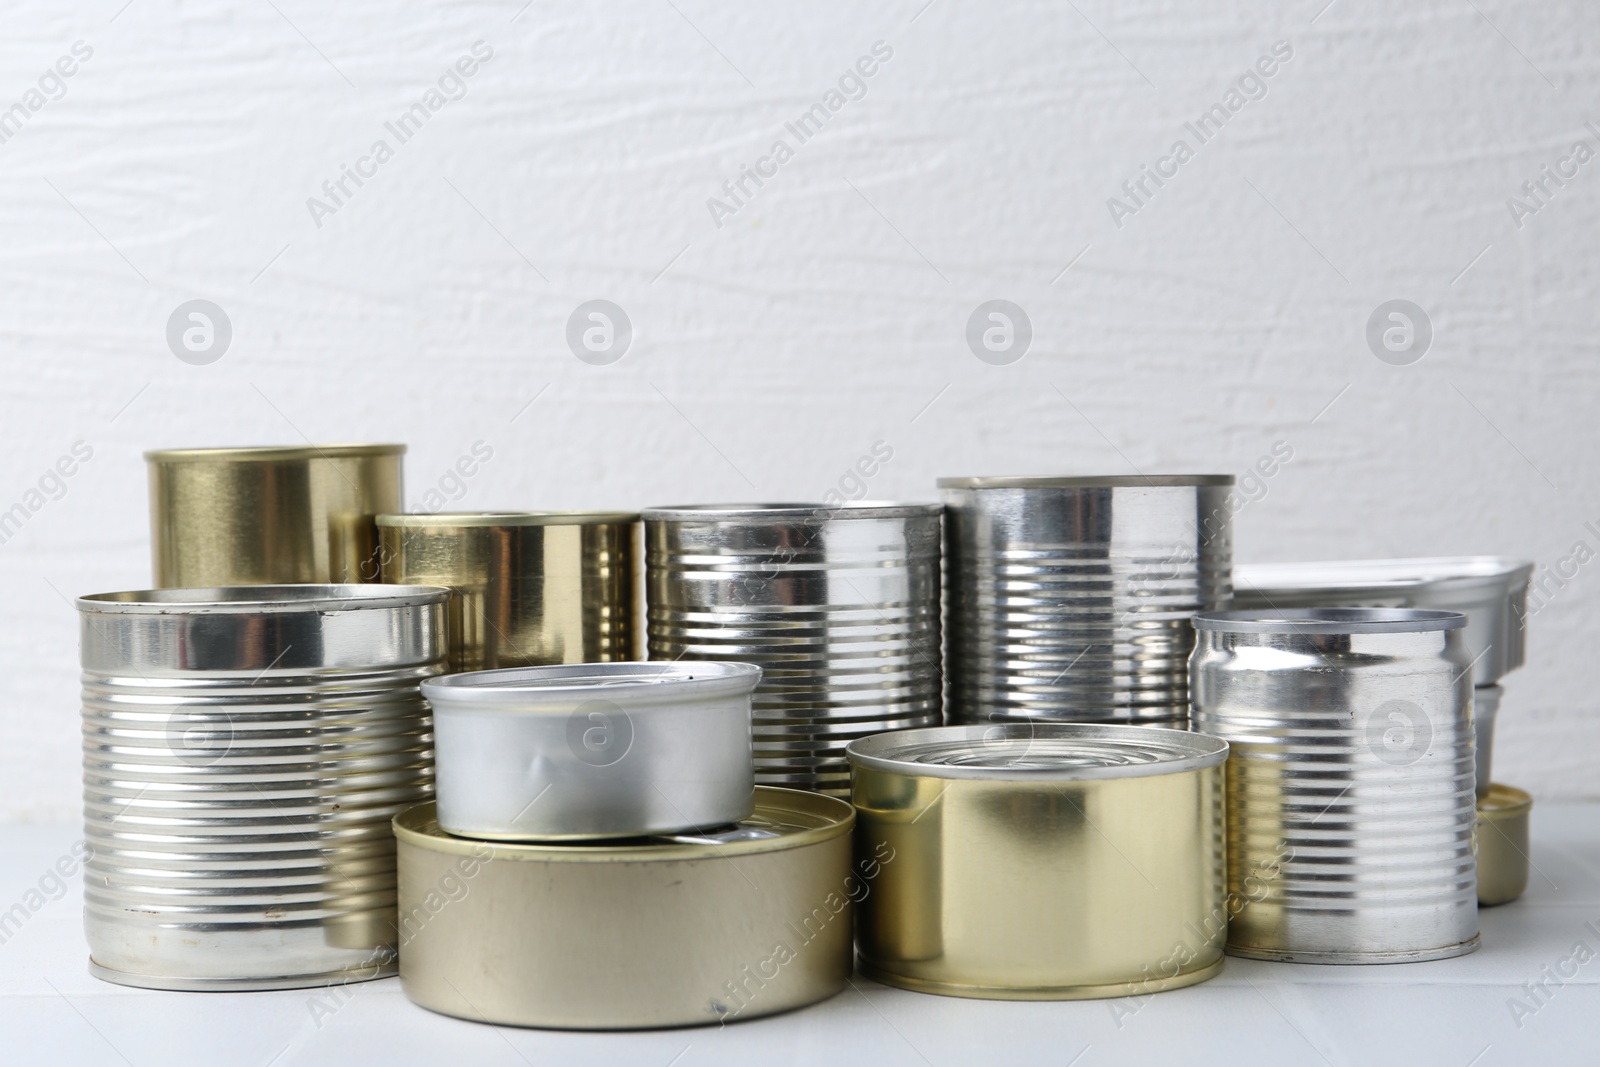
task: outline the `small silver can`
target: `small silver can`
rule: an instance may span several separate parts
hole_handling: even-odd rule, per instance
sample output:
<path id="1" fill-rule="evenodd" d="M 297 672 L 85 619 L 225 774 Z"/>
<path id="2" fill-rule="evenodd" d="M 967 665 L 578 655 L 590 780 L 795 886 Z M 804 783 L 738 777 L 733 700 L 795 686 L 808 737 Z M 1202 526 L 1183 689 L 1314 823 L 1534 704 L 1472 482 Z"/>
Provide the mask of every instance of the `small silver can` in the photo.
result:
<path id="1" fill-rule="evenodd" d="M 1384 963 L 1438 959 L 1471 952 L 1479 943 L 1473 835 L 1476 813 L 1471 659 L 1464 638 L 1464 614 L 1416 609 L 1315 608 L 1197 614 L 1198 643 L 1190 664 L 1193 727 L 1230 743 L 1227 782 L 1229 891 L 1249 903 L 1229 922 L 1228 953 L 1252 958 L 1313 963 Z M 1277 872 L 1270 880 L 1252 874 L 1265 869 Z"/>
<path id="2" fill-rule="evenodd" d="M 158 590 L 104 594 L 80 598 L 85 836 L 91 854 L 85 866 L 84 921 L 94 975 L 120 984 L 178 990 L 276 989 L 349 982 L 395 973 L 396 872 L 392 816 L 432 795 L 430 718 L 418 684 L 444 667 L 446 590 L 427 586 L 292 585 Z"/>

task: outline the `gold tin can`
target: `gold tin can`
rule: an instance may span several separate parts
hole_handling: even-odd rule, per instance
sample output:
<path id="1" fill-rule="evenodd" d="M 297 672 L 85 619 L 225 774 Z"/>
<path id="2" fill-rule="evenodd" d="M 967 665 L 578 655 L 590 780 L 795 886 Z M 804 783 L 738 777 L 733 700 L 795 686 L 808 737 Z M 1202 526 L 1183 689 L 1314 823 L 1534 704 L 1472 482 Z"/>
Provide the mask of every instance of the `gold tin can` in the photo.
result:
<path id="1" fill-rule="evenodd" d="M 1227 742 L 1184 731 L 1142 726 L 1037 723 L 919 729 L 856 740 L 846 750 L 852 766 L 858 862 L 874 858 L 882 864 L 875 883 L 859 907 L 858 939 L 862 973 L 886 984 L 929 993 L 1003 1000 L 1079 999 L 1141 995 L 1198 983 L 1220 972 L 1232 902 L 1226 899 L 1223 789 Z"/>
<path id="2" fill-rule="evenodd" d="M 754 816 L 720 833 L 571 844 L 521 844 L 453 837 L 439 829 L 432 802 L 411 809 L 393 820 L 398 843 L 401 980 L 407 997 L 430 1010 L 476 1022 L 562 1029 L 618 1030 L 721 1023 L 767 1015 L 820 1001 L 842 990 L 850 976 L 853 909 L 871 887 L 870 873 L 851 871 L 852 809 L 843 801 L 803 791 L 758 786 Z"/>
<path id="3" fill-rule="evenodd" d="M 1501 784 L 1493 784 L 1485 796 L 1478 798 L 1476 825 L 1477 889 L 1479 906 L 1490 906 L 1512 902 L 1522 895 L 1528 883 L 1530 862 L 1530 817 L 1533 800 L 1525 791 Z"/>
<path id="4" fill-rule="evenodd" d="M 270 584 L 374 583 L 379 578 L 372 560 L 378 542 L 374 516 L 401 507 L 403 444 L 180 449 L 146 452 L 149 475 L 153 580 L 157 588 L 191 588 Z"/>
<path id="5" fill-rule="evenodd" d="M 389 583 L 442 585 L 450 588 L 448 673 L 515 667 L 640 660 L 639 585 L 638 569 L 640 528 L 637 512 L 548 511 L 491 513 L 377 515 L 382 580 Z"/>

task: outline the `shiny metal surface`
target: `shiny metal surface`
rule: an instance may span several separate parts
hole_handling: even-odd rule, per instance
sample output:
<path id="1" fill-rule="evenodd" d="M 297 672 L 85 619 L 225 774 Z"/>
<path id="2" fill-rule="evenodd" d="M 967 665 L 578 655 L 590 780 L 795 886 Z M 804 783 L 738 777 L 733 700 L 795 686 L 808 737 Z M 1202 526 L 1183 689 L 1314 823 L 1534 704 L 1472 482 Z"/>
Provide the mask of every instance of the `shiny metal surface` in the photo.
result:
<path id="1" fill-rule="evenodd" d="M 400 509 L 403 444 L 183 449 L 148 452 L 153 582 L 159 588 L 191 588 L 268 584 L 377 582 L 375 514 Z"/>
<path id="2" fill-rule="evenodd" d="M 564 1029 L 629 1029 L 734 1022 L 811 1004 L 841 991 L 850 976 L 854 900 L 871 891 L 869 874 L 851 870 L 851 805 L 816 793 L 760 787 L 754 815 L 738 830 L 709 839 L 642 838 L 627 842 L 567 845 L 490 843 L 446 836 L 427 804 L 396 818 L 400 878 L 401 980 L 407 997 L 428 1009 L 474 1021 Z"/>
<path id="3" fill-rule="evenodd" d="M 1193 728 L 1228 740 L 1228 864 L 1230 893 L 1245 892 L 1252 872 L 1269 863 L 1281 864 L 1281 874 L 1229 924 L 1228 953 L 1265 959 L 1325 963 L 1382 963 L 1442 958 L 1472 951 L 1479 943 L 1472 841 L 1475 781 L 1471 670 L 1460 613 L 1403 609 L 1334 608 L 1199 614 L 1194 621 L 1200 638 L 1192 660 Z"/>
<path id="4" fill-rule="evenodd" d="M 762 674 L 750 663 L 680 663 L 601 664 L 510 669 L 453 675 L 424 682 L 421 690 L 434 711 L 438 822 L 449 834 L 511 840 L 629 837 L 713 829 L 750 816 L 754 803 L 750 696 Z"/>
<path id="5" fill-rule="evenodd" d="M 1493 735 L 1499 706 L 1503 693 L 1502 686 L 1475 686 L 1473 693 L 1473 717 L 1475 741 L 1475 771 L 1476 793 L 1480 800 L 1489 794 L 1493 780 L 1492 772 Z"/>
<path id="6" fill-rule="evenodd" d="M 1188 715 L 1187 662 L 1194 640 L 1189 620 L 1195 612 L 1227 607 L 1231 590 L 1232 476 L 1174 476 L 1145 478 L 948 478 L 938 481 L 946 503 L 945 534 L 947 720 L 952 722 L 1057 721 L 1171 722 Z"/>
<path id="7" fill-rule="evenodd" d="M 1530 822 L 1533 801 L 1529 794 L 1519 789 L 1496 783 L 1477 802 L 1476 841 L 1478 900 L 1480 906 L 1492 906 L 1512 902 L 1522 895 L 1528 883 L 1531 859 Z"/>
<path id="8" fill-rule="evenodd" d="M 645 511 L 650 660 L 730 660 L 757 663 L 765 673 L 753 701 L 757 783 L 813 789 L 843 796 L 850 786 L 844 748 L 853 739 L 884 731 L 937 724 L 941 705 L 939 589 L 940 506 L 854 503 L 840 507 L 804 504 L 658 508 Z"/>
<path id="9" fill-rule="evenodd" d="M 638 514 L 622 512 L 527 512 L 394 515 L 377 515 L 383 582 L 440 585 L 451 588 L 448 672 L 569 663 L 599 663 L 641 659 L 642 632 L 638 616 Z"/>
<path id="10" fill-rule="evenodd" d="M 445 590 L 425 587 L 307 585 L 126 592 L 80 598 L 85 828 L 91 856 L 85 864 L 85 927 L 96 975 L 118 983 L 172 989 L 288 988 L 378 977 L 394 971 L 395 871 L 391 817 L 431 794 L 432 767 L 429 716 L 418 683 L 443 667 Z"/>
<path id="11" fill-rule="evenodd" d="M 1014 1000 L 1137 996 L 1197 983 L 1220 972 L 1228 918 L 1236 909 L 1224 889 L 1223 776 L 1227 744 L 1203 735 L 1143 726 L 1043 723 L 932 728 L 862 739 L 851 744 L 858 863 L 875 859 L 881 866 L 871 892 L 859 904 L 858 943 L 862 973 L 885 984 L 945 995 Z"/>
<path id="12" fill-rule="evenodd" d="M 1466 639 L 1469 655 L 1475 663 L 1474 685 L 1493 685 L 1525 660 L 1525 616 L 1533 563 L 1501 556 L 1452 557 L 1239 565 L 1236 569 L 1234 608 L 1249 609 L 1350 606 L 1355 607 L 1401 607 L 1457 611 L 1467 615 Z"/>

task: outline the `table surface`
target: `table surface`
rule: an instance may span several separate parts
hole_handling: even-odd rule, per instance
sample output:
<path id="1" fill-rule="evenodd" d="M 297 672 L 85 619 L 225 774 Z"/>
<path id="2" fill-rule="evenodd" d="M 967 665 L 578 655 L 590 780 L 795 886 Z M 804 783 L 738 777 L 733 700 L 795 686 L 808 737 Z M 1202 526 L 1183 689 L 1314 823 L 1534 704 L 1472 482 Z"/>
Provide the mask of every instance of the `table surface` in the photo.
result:
<path id="1" fill-rule="evenodd" d="M 81 886 L 60 893 L 48 872 L 78 839 L 76 826 L 0 826 L 0 915 L 21 902 L 29 917 L 0 946 L 0 1062 L 23 1064 L 247 1065 L 468 1063 L 478 1065 L 613 1063 L 655 1067 L 871 1063 L 878 1067 L 1014 1062 L 1072 1065 L 1193 1063 L 1473 1065 L 1595 1062 L 1600 998 L 1600 923 L 1600 805 L 1550 805 L 1533 811 L 1533 875 L 1523 900 L 1482 912 L 1480 950 L 1466 957 L 1429 963 L 1356 967 L 1275 964 L 1230 958 L 1220 976 L 1201 985 L 1137 1000 L 1003 1004 L 924 995 L 886 988 L 860 977 L 834 999 L 801 1011 L 714 1028 L 599 1034 L 496 1028 L 440 1016 L 408 1003 L 395 979 L 347 986 L 335 1001 L 318 1004 L 316 991 L 214 994 L 163 993 L 119 987 L 89 977 L 80 922 Z"/>

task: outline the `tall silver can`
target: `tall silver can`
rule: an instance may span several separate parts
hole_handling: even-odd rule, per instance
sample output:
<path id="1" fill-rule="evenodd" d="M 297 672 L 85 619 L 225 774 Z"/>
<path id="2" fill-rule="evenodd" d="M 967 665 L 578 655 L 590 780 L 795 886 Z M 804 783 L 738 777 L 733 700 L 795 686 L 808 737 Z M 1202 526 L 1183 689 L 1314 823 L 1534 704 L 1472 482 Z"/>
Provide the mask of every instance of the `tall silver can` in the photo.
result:
<path id="1" fill-rule="evenodd" d="M 758 664 L 764 673 L 752 701 L 756 782 L 762 785 L 791 786 L 847 797 L 851 781 L 844 747 L 856 738 L 886 731 L 939 724 L 941 703 L 939 591 L 941 506 L 934 504 L 883 504 L 860 502 L 835 507 L 821 504 L 772 504 L 657 508 L 645 510 L 649 659 L 730 660 Z"/>
<path id="2" fill-rule="evenodd" d="M 1195 618 L 1199 639 L 1192 663 L 1193 728 L 1230 742 L 1227 785 L 1228 889 L 1240 904 L 1229 924 L 1228 953 L 1262 959 L 1320 963 L 1388 963 L 1444 958 L 1472 951 L 1478 944 L 1476 869 L 1472 846 L 1475 815 L 1472 663 L 1461 613 L 1418 609 L 1324 608 L 1206 613 Z"/>
<path id="3" fill-rule="evenodd" d="M 396 877 L 391 817 L 432 795 L 432 724 L 418 684 L 444 668 L 446 590 L 426 586 L 304 585 L 161 590 L 104 594 L 80 598 L 85 820 L 89 857 L 85 869 L 85 923 L 93 973 L 112 982 L 155 988 L 205 990 L 289 988 L 372 978 L 394 973 Z"/>
<path id="4" fill-rule="evenodd" d="M 949 478 L 938 481 L 946 503 L 945 534 L 947 720 L 953 723 L 1024 721 L 1102 721 L 1182 726 L 1188 714 L 1188 659 L 1194 645 L 1193 614 L 1228 607 L 1232 590 L 1232 475 L 1137 477 Z"/>

